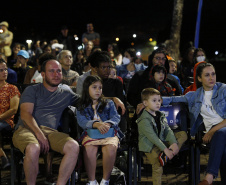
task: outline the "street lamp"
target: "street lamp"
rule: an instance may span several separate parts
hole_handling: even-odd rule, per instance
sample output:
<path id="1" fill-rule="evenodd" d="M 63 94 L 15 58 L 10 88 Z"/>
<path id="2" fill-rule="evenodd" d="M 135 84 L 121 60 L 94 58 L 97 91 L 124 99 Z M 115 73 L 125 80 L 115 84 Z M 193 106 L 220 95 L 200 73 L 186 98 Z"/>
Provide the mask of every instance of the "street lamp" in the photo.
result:
<path id="1" fill-rule="evenodd" d="M 75 40 L 79 40 L 79 39 L 77 35 L 74 35 Z"/>
<path id="2" fill-rule="evenodd" d="M 28 49 L 32 48 L 31 47 L 32 40 L 26 40 L 26 42 L 28 45 Z"/>

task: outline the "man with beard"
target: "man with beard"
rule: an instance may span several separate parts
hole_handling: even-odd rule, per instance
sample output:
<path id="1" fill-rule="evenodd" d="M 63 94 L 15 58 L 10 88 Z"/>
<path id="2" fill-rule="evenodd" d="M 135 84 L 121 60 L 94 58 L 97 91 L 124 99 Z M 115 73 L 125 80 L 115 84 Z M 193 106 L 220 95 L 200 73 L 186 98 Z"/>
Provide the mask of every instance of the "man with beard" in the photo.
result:
<path id="1" fill-rule="evenodd" d="M 64 155 L 60 165 L 57 184 L 66 184 L 76 164 L 79 151 L 79 144 L 67 134 L 57 131 L 62 113 L 69 105 L 75 105 L 80 97 L 71 91 L 58 86 L 61 82 L 62 78 L 62 68 L 60 63 L 55 60 L 51 59 L 44 62 L 42 66 L 41 73 L 44 82 L 31 86 L 27 87 L 22 95 L 20 105 L 20 118 L 13 136 L 13 145 L 25 154 L 24 163 L 24 170 L 27 184 L 31 185 L 35 185 L 39 167 L 38 165 L 40 152 L 46 154 L 50 149 Z"/>

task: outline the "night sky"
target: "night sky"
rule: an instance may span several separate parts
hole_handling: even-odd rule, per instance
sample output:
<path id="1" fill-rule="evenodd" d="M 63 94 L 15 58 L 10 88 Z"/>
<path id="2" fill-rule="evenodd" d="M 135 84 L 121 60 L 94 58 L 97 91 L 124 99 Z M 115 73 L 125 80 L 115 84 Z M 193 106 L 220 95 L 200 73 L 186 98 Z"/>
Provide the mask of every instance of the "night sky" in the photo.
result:
<path id="1" fill-rule="evenodd" d="M 9 30 L 14 33 L 14 42 L 25 42 L 26 39 L 46 39 L 48 40 L 56 38 L 59 33 L 62 25 L 67 25 L 71 35 L 77 34 L 81 38 L 82 33 L 86 31 L 86 24 L 93 21 L 95 31 L 101 34 L 101 45 L 105 50 L 108 43 L 112 41 L 117 37 L 121 38 L 118 46 L 129 47 L 132 41 L 132 34 L 137 33 L 135 44 L 140 45 L 144 43 L 150 38 L 157 40 L 157 43 L 163 42 L 169 38 L 173 8 L 173 0 L 94 0 L 90 1 L 86 0 L 80 1 L 75 0 L 71 1 L 49 1 L 10 1 L 8 5 L 1 7 L 1 21 L 8 21 L 9 25 Z M 208 57 L 213 57 L 215 50 L 225 51 L 226 33 L 226 0 L 203 0 L 203 4 L 200 35 L 200 45 L 206 52 Z M 184 7 L 181 34 L 181 49 L 190 41 L 194 41 L 196 20 L 198 4 L 198 0 L 184 0 Z"/>

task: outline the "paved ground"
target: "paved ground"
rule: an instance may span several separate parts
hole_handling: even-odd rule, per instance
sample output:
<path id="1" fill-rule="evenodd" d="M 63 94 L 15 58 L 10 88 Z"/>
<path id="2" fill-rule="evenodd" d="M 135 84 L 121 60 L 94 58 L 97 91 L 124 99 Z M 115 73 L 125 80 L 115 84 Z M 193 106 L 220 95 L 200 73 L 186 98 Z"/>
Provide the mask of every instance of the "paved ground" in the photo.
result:
<path id="1" fill-rule="evenodd" d="M 173 161 L 175 162 L 171 163 L 167 164 L 168 165 L 164 167 L 164 173 L 162 179 L 163 185 L 169 185 L 167 184 L 176 185 L 187 185 L 189 184 L 188 179 L 189 170 L 188 166 L 184 168 L 180 168 L 181 163 Z M 143 157 L 143 162 L 141 174 L 141 181 L 137 182 L 138 185 L 152 185 L 151 168 L 151 166 L 146 163 L 146 159 L 144 158 Z M 40 158 L 40 172 L 38 176 L 37 183 L 37 185 L 46 184 L 44 183 L 45 179 L 45 173 L 43 160 L 44 159 Z M 5 185 L 10 184 L 10 169 L 6 169 L 1 172 L 1 185 Z M 203 177 L 205 169 L 208 159 L 208 154 L 202 154 L 201 157 L 201 180 Z M 59 164 L 61 159 L 60 157 L 56 157 L 54 158 L 53 173 L 57 176 Z M 97 169 L 97 180 L 100 180 L 102 177 L 102 172 L 101 159 L 98 160 Z M 86 184 L 87 178 L 86 173 L 82 170 L 81 177 L 81 181 L 76 184 L 82 184 L 80 185 Z M 111 184 L 116 184 L 112 182 L 120 176 L 113 174 L 111 177 Z M 217 178 L 214 183 L 214 185 L 216 185 L 220 184 L 220 178 Z M 122 176 L 117 184 L 121 184 L 124 185 L 123 180 L 123 176 Z M 26 184 L 24 180 L 22 180 L 22 185 Z"/>

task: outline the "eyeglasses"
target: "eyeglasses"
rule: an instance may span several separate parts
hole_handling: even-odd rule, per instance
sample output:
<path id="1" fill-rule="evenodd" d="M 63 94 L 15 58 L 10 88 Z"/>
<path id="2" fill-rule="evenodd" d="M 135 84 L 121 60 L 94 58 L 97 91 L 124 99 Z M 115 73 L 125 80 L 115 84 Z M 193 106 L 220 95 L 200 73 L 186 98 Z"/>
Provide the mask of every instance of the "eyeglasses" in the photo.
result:
<path id="1" fill-rule="evenodd" d="M 0 69 L 0 72 L 7 71 L 7 68 L 3 69 Z"/>
<path id="2" fill-rule="evenodd" d="M 157 60 L 161 60 L 166 61 L 166 58 L 157 57 L 153 57 Z"/>
<path id="3" fill-rule="evenodd" d="M 102 67 L 98 67 L 102 70 L 108 69 L 109 71 L 110 67 L 111 66 L 100 66 Z"/>

